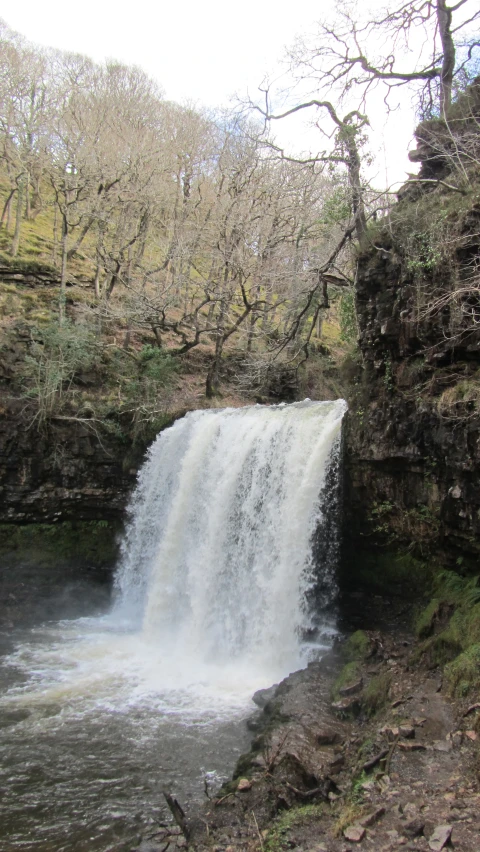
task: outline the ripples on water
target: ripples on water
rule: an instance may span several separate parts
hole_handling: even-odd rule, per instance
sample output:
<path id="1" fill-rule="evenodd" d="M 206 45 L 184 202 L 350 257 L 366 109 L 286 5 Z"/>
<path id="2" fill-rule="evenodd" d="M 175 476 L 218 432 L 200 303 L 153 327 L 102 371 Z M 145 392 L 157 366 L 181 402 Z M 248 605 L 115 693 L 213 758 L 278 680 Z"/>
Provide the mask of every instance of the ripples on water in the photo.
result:
<path id="1" fill-rule="evenodd" d="M 183 803 L 202 799 L 205 772 L 212 773 L 214 785 L 230 774 L 237 756 L 249 746 L 244 719 L 249 710 L 252 682 L 243 685 L 210 672 L 210 685 L 205 681 L 208 671 L 174 680 L 174 668 L 139 638 L 106 617 L 66 622 L 25 633 L 17 650 L 4 658 L 1 673 L 5 694 L 0 703 L 1 742 L 0 747 L 0 849 L 4 852 L 39 850 L 46 852 L 89 852 L 131 849 L 140 829 L 152 818 L 165 819 L 162 789 L 174 792 Z"/>

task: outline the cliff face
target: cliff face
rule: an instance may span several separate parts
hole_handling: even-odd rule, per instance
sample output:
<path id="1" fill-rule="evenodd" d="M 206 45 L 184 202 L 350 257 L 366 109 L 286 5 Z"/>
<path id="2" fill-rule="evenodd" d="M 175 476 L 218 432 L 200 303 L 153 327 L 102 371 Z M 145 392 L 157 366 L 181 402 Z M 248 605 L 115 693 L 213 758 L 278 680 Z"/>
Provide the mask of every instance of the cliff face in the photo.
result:
<path id="1" fill-rule="evenodd" d="M 141 456 L 112 437 L 101 435 L 88 424 L 70 419 L 52 421 L 43 432 L 28 426 L 22 416 L 20 403 L 12 403 L 9 408 L 4 408 L 0 424 L 0 523 L 49 523 L 63 521 L 120 520 L 130 492 L 134 484 Z"/>
<path id="2" fill-rule="evenodd" d="M 432 155 L 433 143 L 427 149 L 420 133 L 420 146 L 413 158 L 422 161 L 421 179 L 427 173 L 429 183 L 408 182 L 389 218 L 377 223 L 359 257 L 356 301 L 362 359 L 347 426 L 347 500 L 353 538 L 412 546 L 426 554 L 441 554 L 449 563 L 461 565 L 480 552 L 480 170 L 477 162 L 461 182 L 446 156 Z"/>

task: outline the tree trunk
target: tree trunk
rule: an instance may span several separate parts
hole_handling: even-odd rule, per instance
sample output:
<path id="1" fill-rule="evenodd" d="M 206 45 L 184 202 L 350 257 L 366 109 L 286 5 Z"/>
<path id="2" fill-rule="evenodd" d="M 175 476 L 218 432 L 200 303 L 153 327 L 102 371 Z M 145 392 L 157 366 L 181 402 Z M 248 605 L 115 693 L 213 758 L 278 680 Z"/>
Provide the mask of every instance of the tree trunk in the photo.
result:
<path id="1" fill-rule="evenodd" d="M 23 203 L 24 181 L 23 174 L 18 181 L 18 187 L 17 202 L 15 226 L 15 230 L 10 252 L 13 257 L 16 257 L 18 253 L 20 241 L 22 214 Z"/>
<path id="2" fill-rule="evenodd" d="M 62 216 L 62 247 L 61 270 L 59 304 L 59 321 L 61 325 L 64 321 L 65 317 L 66 295 L 67 270 L 68 254 L 68 222 L 66 212 Z"/>
<path id="3" fill-rule="evenodd" d="M 54 206 L 53 238 L 52 257 L 53 264 L 57 269 L 58 265 L 58 208 L 56 204 Z"/>
<path id="4" fill-rule="evenodd" d="M 7 223 L 6 228 L 8 232 L 9 221 L 10 219 L 10 212 L 11 202 L 16 189 L 12 188 L 5 202 L 0 222 L 0 228 L 4 223 L 6 217 Z"/>
<path id="5" fill-rule="evenodd" d="M 31 206 L 30 187 L 31 187 L 29 174 L 27 172 L 26 179 L 26 185 L 25 208 L 25 217 L 28 222 L 32 219 Z"/>
<path id="6" fill-rule="evenodd" d="M 94 290 L 96 299 L 100 299 L 101 295 L 100 278 L 100 264 L 97 263 L 95 274 L 94 283 Z"/>
<path id="7" fill-rule="evenodd" d="M 341 132 L 348 154 L 348 169 L 349 181 L 352 192 L 352 207 L 354 216 L 357 239 L 361 240 L 365 235 L 367 228 L 363 194 L 363 189 L 360 172 L 361 166 L 361 162 L 356 141 L 356 129 L 351 125 L 344 125 Z"/>
<path id="8" fill-rule="evenodd" d="M 446 0 L 437 0 L 437 18 L 439 31 L 443 52 L 440 86 L 440 112 L 441 118 L 445 119 L 449 108 L 451 104 L 453 76 L 455 67 L 455 47 L 451 31 L 452 11 L 446 6 Z"/>

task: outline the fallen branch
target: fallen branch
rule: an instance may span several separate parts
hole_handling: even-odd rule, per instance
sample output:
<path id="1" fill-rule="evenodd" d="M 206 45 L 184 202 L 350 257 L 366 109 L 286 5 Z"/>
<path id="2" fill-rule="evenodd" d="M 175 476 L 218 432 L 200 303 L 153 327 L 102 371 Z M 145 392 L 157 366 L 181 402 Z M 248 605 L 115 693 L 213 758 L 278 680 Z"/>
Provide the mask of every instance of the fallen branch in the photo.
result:
<path id="1" fill-rule="evenodd" d="M 322 787 L 318 787 L 308 791 L 302 791 L 298 789 L 288 782 L 286 782 L 286 786 L 299 798 L 306 800 L 313 798 L 319 794 L 326 802 L 328 799 L 328 794 L 324 788 L 332 786 L 329 784 Z"/>
<path id="2" fill-rule="evenodd" d="M 362 767 L 362 771 L 368 771 L 372 769 L 384 758 L 389 754 L 390 749 L 384 749 L 372 758 L 365 762 Z"/>
<path id="3" fill-rule="evenodd" d="M 214 800 L 214 806 L 216 807 L 223 803 L 225 800 L 235 795 L 235 792 L 230 792 L 224 796 L 219 799 Z"/>
<path id="4" fill-rule="evenodd" d="M 168 806 L 176 823 L 181 830 L 188 843 L 190 835 L 190 830 L 187 824 L 184 811 L 176 799 L 172 797 L 169 793 L 163 791 L 163 794 L 166 800 Z"/>
<path id="5" fill-rule="evenodd" d="M 480 703 L 476 703 L 472 705 L 463 713 L 463 717 L 465 717 L 476 710 L 480 710 Z"/>

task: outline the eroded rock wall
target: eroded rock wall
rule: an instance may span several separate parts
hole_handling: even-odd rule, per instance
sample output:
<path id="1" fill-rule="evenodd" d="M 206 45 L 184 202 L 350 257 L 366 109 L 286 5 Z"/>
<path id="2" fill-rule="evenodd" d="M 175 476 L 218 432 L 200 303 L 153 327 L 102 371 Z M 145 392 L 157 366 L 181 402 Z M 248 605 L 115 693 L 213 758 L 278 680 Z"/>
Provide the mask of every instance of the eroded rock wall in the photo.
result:
<path id="1" fill-rule="evenodd" d="M 0 523 L 50 523 L 60 521 L 118 520 L 122 517 L 130 493 L 134 485 L 142 454 L 140 450 L 135 451 L 124 442 L 97 430 L 93 424 L 69 418 L 54 420 L 40 431 L 24 418 L 20 401 L 4 404 L 0 424 Z"/>
<path id="2" fill-rule="evenodd" d="M 351 542 L 380 542 L 411 547 L 426 555 L 435 554 L 454 565 L 473 559 L 480 551 L 480 292 L 477 281 L 480 262 L 480 177 L 472 172 L 470 185 L 457 194 L 441 185 L 414 186 L 403 197 L 389 218 L 376 224 L 359 256 L 356 300 L 362 361 L 351 397 L 346 434 L 348 530 Z"/>

